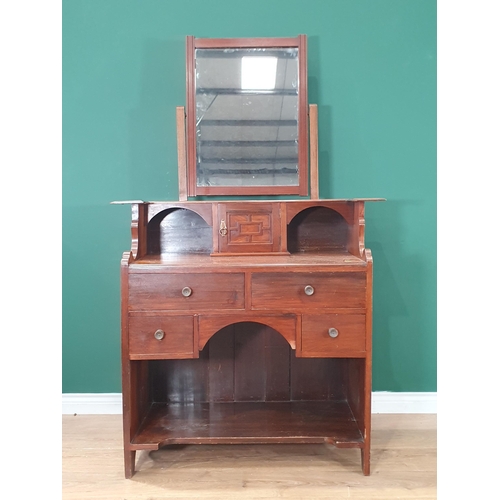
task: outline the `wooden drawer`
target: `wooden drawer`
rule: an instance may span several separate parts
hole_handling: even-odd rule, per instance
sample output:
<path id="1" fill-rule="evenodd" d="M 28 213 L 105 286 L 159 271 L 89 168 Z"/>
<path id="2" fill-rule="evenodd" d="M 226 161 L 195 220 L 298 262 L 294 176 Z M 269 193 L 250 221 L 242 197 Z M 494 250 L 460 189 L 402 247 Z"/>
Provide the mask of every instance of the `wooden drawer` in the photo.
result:
<path id="1" fill-rule="evenodd" d="M 300 273 L 257 273 L 252 275 L 252 309 L 275 309 L 296 312 L 307 312 L 312 309 L 339 308 L 366 308 L 366 274 L 362 272 L 316 273 L 298 272 Z"/>
<path id="2" fill-rule="evenodd" d="M 129 358 L 134 359 L 179 358 L 192 358 L 194 353 L 194 341 L 193 316 L 185 316 L 146 315 L 137 314 L 129 316 Z"/>
<path id="3" fill-rule="evenodd" d="M 194 273 L 142 274 L 129 274 L 129 310 L 173 310 L 197 312 L 201 310 L 228 309 L 244 309 L 244 273 L 220 273 L 216 274 L 204 273 Z"/>
<path id="4" fill-rule="evenodd" d="M 366 349 L 366 323 L 364 314 L 328 314 L 324 315 L 302 315 L 302 355 L 309 357 L 328 357 L 338 355 L 344 355 L 349 352 L 355 352 L 364 353 Z"/>

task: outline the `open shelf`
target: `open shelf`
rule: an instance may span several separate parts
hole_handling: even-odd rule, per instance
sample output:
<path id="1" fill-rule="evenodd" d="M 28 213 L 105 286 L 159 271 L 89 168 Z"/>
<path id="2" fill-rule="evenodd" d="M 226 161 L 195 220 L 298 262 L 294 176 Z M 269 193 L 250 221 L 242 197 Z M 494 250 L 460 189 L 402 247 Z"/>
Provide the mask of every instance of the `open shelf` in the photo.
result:
<path id="1" fill-rule="evenodd" d="M 238 402 L 216 403 L 156 403 L 152 404 L 131 444 L 133 449 L 156 449 L 160 446 L 170 444 L 233 444 L 256 443 L 320 443 L 327 442 L 342 447 L 362 448 L 364 440 L 347 401 L 290 401 L 288 402 Z"/>
<path id="2" fill-rule="evenodd" d="M 332 209 L 321 206 L 312 206 L 298 213 L 290 222 L 287 229 L 287 248 L 290 253 L 295 253 L 306 252 L 311 253 L 341 251 L 345 251 L 347 244 L 349 232 L 349 227 L 346 221 L 339 213 Z"/>
<path id="3" fill-rule="evenodd" d="M 196 267 L 217 268 L 221 266 L 228 267 L 245 267 L 250 268 L 263 266 L 268 267 L 301 266 L 305 267 L 316 266 L 357 266 L 366 267 L 366 261 L 350 253 L 344 249 L 336 249 L 329 251 L 318 252 L 314 254 L 300 253 L 285 255 L 254 255 L 250 261 L 247 256 L 240 256 L 234 255 L 213 257 L 206 254 L 184 254 L 176 253 L 157 255 L 148 255 L 138 258 L 130 267 L 133 271 L 137 270 L 143 272 L 147 266 Z"/>

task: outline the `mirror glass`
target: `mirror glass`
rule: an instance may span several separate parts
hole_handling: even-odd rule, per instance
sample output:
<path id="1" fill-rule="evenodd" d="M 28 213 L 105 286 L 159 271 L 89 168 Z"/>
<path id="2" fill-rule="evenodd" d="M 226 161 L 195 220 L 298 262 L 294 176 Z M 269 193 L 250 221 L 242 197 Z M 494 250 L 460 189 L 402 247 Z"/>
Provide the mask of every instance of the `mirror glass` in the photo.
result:
<path id="1" fill-rule="evenodd" d="M 299 186 L 298 126 L 299 92 L 298 47 L 284 48 L 229 48 L 221 49 L 195 48 L 195 78 L 196 184 L 200 187 L 233 186 Z"/>

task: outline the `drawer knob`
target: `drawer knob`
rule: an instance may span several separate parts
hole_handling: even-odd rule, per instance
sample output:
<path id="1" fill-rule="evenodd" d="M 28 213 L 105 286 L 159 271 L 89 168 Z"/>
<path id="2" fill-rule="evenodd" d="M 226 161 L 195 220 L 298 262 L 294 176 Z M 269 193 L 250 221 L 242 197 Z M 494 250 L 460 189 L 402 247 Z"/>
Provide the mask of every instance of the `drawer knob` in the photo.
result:
<path id="1" fill-rule="evenodd" d="M 181 292 L 184 297 L 189 297 L 192 293 L 192 289 L 189 287 L 184 287 Z"/>
<path id="2" fill-rule="evenodd" d="M 165 334 L 163 330 L 159 329 L 155 331 L 154 335 L 155 339 L 160 340 L 162 340 L 164 338 Z"/>
<path id="3" fill-rule="evenodd" d="M 309 296 L 313 295 L 315 290 L 314 289 L 311 285 L 306 285 L 304 289 L 305 294 Z"/>
<path id="4" fill-rule="evenodd" d="M 338 337 L 339 333 L 337 329 L 335 328 L 329 328 L 328 333 L 330 337 L 334 338 Z"/>

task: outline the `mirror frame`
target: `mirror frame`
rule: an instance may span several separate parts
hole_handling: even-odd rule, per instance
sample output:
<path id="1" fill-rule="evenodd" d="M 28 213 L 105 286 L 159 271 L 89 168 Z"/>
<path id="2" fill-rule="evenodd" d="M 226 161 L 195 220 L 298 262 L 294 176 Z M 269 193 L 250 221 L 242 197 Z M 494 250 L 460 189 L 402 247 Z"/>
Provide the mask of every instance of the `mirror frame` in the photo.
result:
<path id="1" fill-rule="evenodd" d="M 242 195 L 247 196 L 270 195 L 289 195 L 308 196 L 308 113 L 307 90 L 307 42 L 306 35 L 298 35 L 296 38 L 197 38 L 189 35 L 186 39 L 186 122 L 187 184 L 187 196 L 200 196 Z M 196 94 L 195 49 L 212 49 L 241 48 L 298 48 L 298 185 L 292 186 L 198 186 L 196 181 L 197 177 L 196 166 L 197 153 L 196 144 Z"/>

